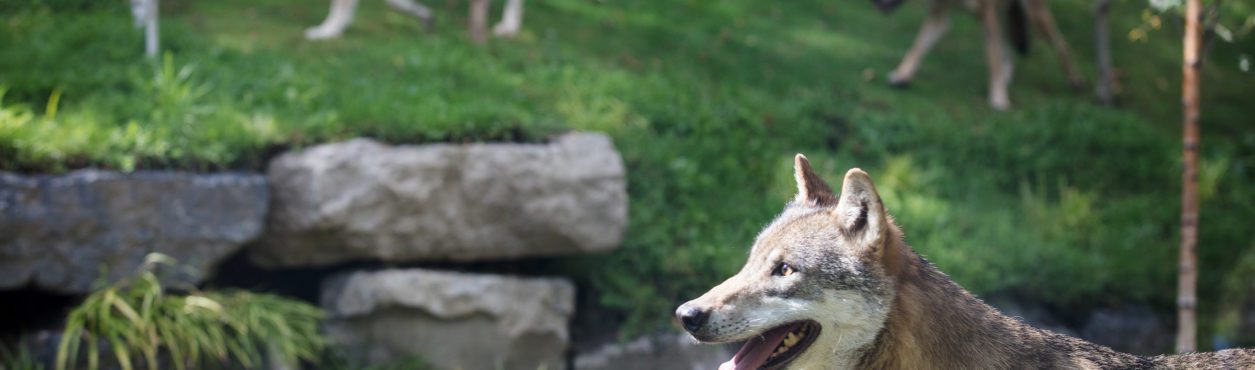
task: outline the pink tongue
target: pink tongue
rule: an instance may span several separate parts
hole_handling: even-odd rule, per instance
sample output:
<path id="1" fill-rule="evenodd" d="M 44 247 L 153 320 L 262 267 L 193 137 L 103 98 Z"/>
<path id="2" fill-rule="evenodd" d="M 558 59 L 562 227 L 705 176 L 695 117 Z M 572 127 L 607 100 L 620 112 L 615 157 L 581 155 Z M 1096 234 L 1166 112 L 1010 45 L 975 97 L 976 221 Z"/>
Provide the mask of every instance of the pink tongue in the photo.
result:
<path id="1" fill-rule="evenodd" d="M 718 370 L 755 370 L 761 368 L 767 361 L 772 352 L 781 342 L 786 334 L 793 329 L 796 325 L 790 325 L 774 329 L 763 334 L 749 339 L 732 359 L 720 365 Z"/>

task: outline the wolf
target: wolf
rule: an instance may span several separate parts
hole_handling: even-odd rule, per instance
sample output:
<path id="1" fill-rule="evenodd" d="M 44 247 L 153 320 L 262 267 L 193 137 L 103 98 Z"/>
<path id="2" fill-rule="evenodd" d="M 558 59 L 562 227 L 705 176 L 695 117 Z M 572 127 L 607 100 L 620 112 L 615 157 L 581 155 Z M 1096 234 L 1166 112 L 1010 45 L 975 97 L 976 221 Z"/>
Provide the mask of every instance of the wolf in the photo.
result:
<path id="1" fill-rule="evenodd" d="M 358 0 L 332 0 L 329 15 L 320 25 L 306 30 L 306 38 L 312 40 L 329 39 L 339 37 L 352 21 L 358 4 Z M 522 26 L 523 10 L 523 0 L 508 0 L 502 15 L 502 20 L 492 29 L 495 35 L 503 37 L 511 37 L 516 35 Z M 486 40 L 487 13 L 490 0 L 470 0 L 470 30 L 471 38 L 478 43 Z M 427 7 L 412 0 L 387 0 L 387 4 L 396 10 L 410 15 L 417 18 L 429 27 L 433 19 L 432 11 Z"/>
<path id="2" fill-rule="evenodd" d="M 680 305 L 675 313 L 681 324 L 697 341 L 717 343 L 746 341 L 742 348 L 719 370 L 782 369 L 1176 369 L 1180 368 L 1255 369 L 1255 350 L 1241 349 L 1173 356 L 1144 357 L 1118 352 L 1106 347 L 1027 325 L 1017 319 L 1006 316 L 963 289 L 905 243 L 902 230 L 893 222 L 868 174 L 856 168 L 847 171 L 839 194 L 834 193 L 813 169 L 801 153 L 795 157 L 795 177 L 799 193 L 758 236 L 741 271 L 698 298 Z"/>
<path id="3" fill-rule="evenodd" d="M 1024 18 L 1050 41 L 1072 88 L 1081 89 L 1085 81 L 1072 63 L 1068 44 L 1056 27 L 1053 17 L 1046 4 L 1046 0 L 928 0 L 929 11 L 913 44 L 900 63 L 889 75 L 888 80 L 893 86 L 905 86 L 910 82 L 924 57 L 949 29 L 949 11 L 961 1 L 968 9 L 976 12 L 981 21 L 984 33 L 985 55 L 989 76 L 989 105 L 997 110 L 1008 110 L 1011 105 L 1007 89 L 1012 78 L 1014 63 L 1010 53 L 1006 50 L 1003 40 L 1003 33 L 998 15 L 1001 9 L 1006 9 L 1013 44 L 1021 54 L 1026 53 L 1028 48 L 1028 35 Z M 905 0 L 871 0 L 883 13 L 891 13 Z"/>

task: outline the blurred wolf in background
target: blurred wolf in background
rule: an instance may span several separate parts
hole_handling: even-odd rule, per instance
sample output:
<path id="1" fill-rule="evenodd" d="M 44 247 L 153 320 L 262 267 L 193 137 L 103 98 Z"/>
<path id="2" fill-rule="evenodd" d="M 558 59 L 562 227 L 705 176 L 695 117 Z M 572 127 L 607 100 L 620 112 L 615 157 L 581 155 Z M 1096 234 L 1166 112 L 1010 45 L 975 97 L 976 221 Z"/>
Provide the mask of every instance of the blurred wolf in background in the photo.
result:
<path id="1" fill-rule="evenodd" d="M 898 66 L 889 76 L 889 82 L 896 86 L 904 86 L 910 82 L 925 55 L 949 29 L 949 11 L 961 1 L 967 8 L 976 12 L 982 23 L 985 40 L 985 56 L 989 72 L 989 104 L 996 109 L 1003 110 L 1011 108 L 1007 89 L 1013 74 L 1013 61 L 1003 42 L 1003 35 L 998 14 L 1004 8 L 1007 12 L 1008 31 L 1013 45 L 1021 55 L 1028 51 L 1028 32 L 1026 23 L 1031 22 L 1036 30 L 1048 38 L 1054 49 L 1071 86 L 1076 89 L 1083 88 L 1084 80 L 1072 64 L 1068 44 L 1056 27 L 1053 17 L 1046 4 L 1046 0 L 927 0 L 929 7 L 928 14 L 913 44 Z M 905 0 L 871 0 L 883 12 L 888 13 L 896 9 Z"/>
<path id="2" fill-rule="evenodd" d="M 840 194 L 833 193 L 800 153 L 795 159 L 796 198 L 757 236 L 743 270 L 703 295 L 679 307 L 675 313 L 686 330 L 701 342 L 747 341 L 732 359 L 720 366 L 720 370 L 803 369 L 1254 369 L 1255 350 L 1241 349 L 1174 356 L 1141 357 L 1035 327 L 1005 315 L 970 294 L 909 247 L 886 210 L 868 174 L 856 168 L 846 173 Z"/>
<path id="3" fill-rule="evenodd" d="M 308 29 L 305 34 L 308 39 L 315 40 L 335 38 L 341 35 L 345 28 L 352 22 L 359 0 L 332 0 L 329 16 L 318 26 Z M 503 12 L 501 21 L 494 27 L 493 31 L 497 36 L 508 37 L 516 35 L 521 27 L 523 15 L 523 0 L 508 0 Z M 477 42 L 484 42 L 487 37 L 486 27 L 487 21 L 487 13 L 490 0 L 470 0 L 470 30 L 471 38 Z M 427 7 L 412 0 L 385 0 L 394 9 L 413 16 L 423 21 L 425 25 L 430 26 L 433 16 L 432 11 Z"/>

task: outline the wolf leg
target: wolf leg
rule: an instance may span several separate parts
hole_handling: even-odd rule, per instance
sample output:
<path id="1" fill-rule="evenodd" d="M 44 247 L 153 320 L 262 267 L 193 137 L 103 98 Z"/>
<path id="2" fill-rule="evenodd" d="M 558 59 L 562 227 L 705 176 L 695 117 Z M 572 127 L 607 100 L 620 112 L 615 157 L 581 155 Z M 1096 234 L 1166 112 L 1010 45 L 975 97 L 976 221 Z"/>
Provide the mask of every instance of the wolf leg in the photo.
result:
<path id="1" fill-rule="evenodd" d="M 469 31 L 472 41 L 476 43 L 484 43 L 487 38 L 487 14 L 490 3 L 490 0 L 471 0 L 469 8 Z"/>
<path id="2" fill-rule="evenodd" d="M 899 86 L 906 85 L 912 78 L 923 58 L 936 43 L 949 30 L 949 9 L 951 5 L 950 0 L 932 0 L 929 13 L 922 26 L 912 46 L 898 66 L 889 76 L 889 81 L 892 85 Z"/>
<path id="3" fill-rule="evenodd" d="M 996 110 L 1006 110 L 1010 108 L 1010 103 L 1007 88 L 1010 78 L 1009 65 L 1004 64 L 1008 57 L 1004 48 L 998 16 L 998 8 L 996 1 L 986 0 L 981 3 L 981 15 L 985 38 L 986 57 L 989 71 L 989 105 Z"/>
<path id="4" fill-rule="evenodd" d="M 493 31 L 495 35 L 505 37 L 511 37 L 517 35 L 521 27 L 523 15 L 523 6 L 524 0 L 508 0 L 507 4 L 504 8 L 501 21 L 494 27 Z"/>
<path id="5" fill-rule="evenodd" d="M 352 22 L 357 5 L 358 0 L 332 0 L 329 16 L 320 25 L 306 30 L 305 35 L 307 39 L 316 40 L 335 38 L 341 35 L 346 27 Z"/>
<path id="6" fill-rule="evenodd" d="M 1084 88 L 1084 80 L 1071 61 L 1069 47 L 1066 41 L 1058 30 L 1052 15 L 1046 4 L 1046 0 L 1026 0 L 1027 4 L 1027 10 L 1031 22 L 1037 30 L 1048 38 L 1072 87 L 1078 89 Z"/>
<path id="7" fill-rule="evenodd" d="M 419 19 L 423 22 L 425 28 L 430 28 L 432 25 L 432 11 L 427 7 L 412 0 L 387 0 L 387 3 L 394 9 L 411 15 Z"/>
<path id="8" fill-rule="evenodd" d="M 149 57 L 156 57 L 159 50 L 159 24 L 158 20 L 159 12 L 158 0 L 146 0 L 148 10 L 145 14 L 145 55 Z"/>
<path id="9" fill-rule="evenodd" d="M 157 0 L 131 0 L 130 3 L 133 17 L 134 17 L 136 26 L 144 28 L 145 34 L 145 55 L 149 57 L 155 57 L 159 51 L 158 8 Z"/>

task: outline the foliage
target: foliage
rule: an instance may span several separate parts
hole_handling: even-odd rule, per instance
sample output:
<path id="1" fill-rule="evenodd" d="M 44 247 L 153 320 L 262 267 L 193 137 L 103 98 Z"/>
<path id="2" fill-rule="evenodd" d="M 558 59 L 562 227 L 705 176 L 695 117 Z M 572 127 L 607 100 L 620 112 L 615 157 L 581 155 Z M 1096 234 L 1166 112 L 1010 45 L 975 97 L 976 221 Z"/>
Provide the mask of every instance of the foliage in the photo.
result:
<path id="1" fill-rule="evenodd" d="M 891 90 L 881 79 L 914 38 L 925 7 L 910 4 L 890 19 L 881 17 L 871 5 L 812 0 L 790 2 L 661 0 L 610 1 L 557 0 L 529 3 L 527 25 L 518 39 L 474 47 L 464 38 L 462 2 L 437 3 L 438 23 L 432 32 L 376 2 L 365 2 L 342 40 L 305 42 L 300 31 L 324 17 L 325 7 L 289 0 L 163 1 L 163 39 L 170 56 L 147 62 L 124 8 L 73 12 L 42 4 L 0 14 L 0 84 L 9 88 L 0 104 L 0 169 L 39 172 L 93 166 L 114 168 L 259 169 L 273 150 L 366 135 L 392 142 L 535 141 L 567 129 L 603 130 L 613 137 L 628 167 L 631 224 L 622 248 L 610 254 L 567 259 L 564 270 L 590 289 L 590 302 L 624 323 L 624 334 L 664 328 L 674 307 L 736 271 L 756 233 L 792 194 L 790 157 L 805 152 L 830 181 L 856 165 L 870 171 L 911 244 L 976 293 L 1020 292 L 1063 306 L 1139 301 L 1171 308 L 1176 240 L 1178 95 L 1179 39 L 1153 37 L 1144 42 L 1113 39 L 1112 52 L 1123 73 L 1123 109 L 1093 108 L 1084 96 L 1066 94 L 1051 52 L 1036 52 L 1018 63 L 1013 91 L 1017 111 L 1003 115 L 985 109 L 979 23 L 956 15 L 952 32 L 929 57 L 911 89 Z M 1221 279 L 1251 243 L 1246 220 L 1255 219 L 1255 135 L 1248 127 L 1255 76 L 1228 62 L 1205 65 L 1204 195 L 1201 236 L 1201 311 L 1215 310 Z M 1084 0 L 1051 1 L 1062 30 L 1088 30 L 1092 4 Z M 1144 2 L 1113 3 L 1112 29 L 1132 29 L 1143 23 Z M 1213 45 L 1213 60 L 1237 61 L 1255 40 L 1248 37 Z M 1089 32 L 1067 32 L 1083 71 L 1090 67 Z"/>
<path id="2" fill-rule="evenodd" d="M 28 348 L 18 345 L 15 349 L 11 349 L 4 346 L 0 345 L 0 370 L 45 370 L 44 364 L 37 361 Z"/>
<path id="3" fill-rule="evenodd" d="M 166 291 L 154 270 L 158 265 L 174 265 L 173 260 L 158 254 L 151 254 L 133 277 L 98 289 L 70 312 L 57 353 L 56 369 L 78 368 L 86 360 L 86 368 L 94 370 L 101 367 L 102 356 L 114 360 L 121 369 L 147 368 L 154 369 L 167 364 L 176 369 L 212 367 L 234 362 L 246 368 L 260 367 L 265 359 L 272 358 L 288 363 L 316 360 L 326 344 L 317 328 L 323 315 L 320 310 L 305 303 L 270 295 L 242 291 L 171 293 Z M 81 347 L 86 347 L 85 359 L 80 360 Z"/>

